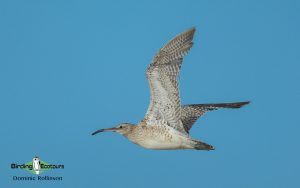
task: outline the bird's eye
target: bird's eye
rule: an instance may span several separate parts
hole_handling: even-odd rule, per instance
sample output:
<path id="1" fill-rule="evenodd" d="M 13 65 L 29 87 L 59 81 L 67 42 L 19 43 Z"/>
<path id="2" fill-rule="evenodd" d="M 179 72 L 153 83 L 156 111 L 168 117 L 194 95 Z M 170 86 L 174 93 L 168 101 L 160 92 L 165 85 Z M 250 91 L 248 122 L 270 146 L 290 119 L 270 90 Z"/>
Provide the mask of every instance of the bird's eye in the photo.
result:
<path id="1" fill-rule="evenodd" d="M 121 128 L 122 128 L 122 126 L 118 127 Z"/>

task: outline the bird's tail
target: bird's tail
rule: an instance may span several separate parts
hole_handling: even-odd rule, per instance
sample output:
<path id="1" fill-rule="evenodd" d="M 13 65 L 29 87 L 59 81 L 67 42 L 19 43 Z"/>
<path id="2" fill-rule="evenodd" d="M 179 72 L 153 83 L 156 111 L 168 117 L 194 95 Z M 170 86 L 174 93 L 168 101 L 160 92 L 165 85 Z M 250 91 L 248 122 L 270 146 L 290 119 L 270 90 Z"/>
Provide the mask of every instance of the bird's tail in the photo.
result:
<path id="1" fill-rule="evenodd" d="M 194 142 L 194 149 L 199 150 L 205 150 L 209 151 L 210 150 L 214 150 L 215 148 L 211 145 L 205 143 L 197 140 L 193 140 Z"/>
<path id="2" fill-rule="evenodd" d="M 201 108 L 206 111 L 215 110 L 221 108 L 239 108 L 245 105 L 250 103 L 250 101 L 245 101 L 247 102 L 242 102 L 226 103 L 210 104 L 194 104 L 199 108 Z"/>

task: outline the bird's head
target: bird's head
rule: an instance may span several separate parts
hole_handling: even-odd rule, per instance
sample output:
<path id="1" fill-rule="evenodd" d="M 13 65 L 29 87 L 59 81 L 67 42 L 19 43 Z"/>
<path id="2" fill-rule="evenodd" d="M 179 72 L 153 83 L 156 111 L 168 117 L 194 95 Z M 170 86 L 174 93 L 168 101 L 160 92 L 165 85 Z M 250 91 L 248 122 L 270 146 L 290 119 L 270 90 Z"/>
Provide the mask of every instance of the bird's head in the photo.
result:
<path id="1" fill-rule="evenodd" d="M 112 128 L 100 129 L 96 131 L 93 133 L 91 134 L 94 135 L 101 132 L 116 132 L 122 135 L 126 135 L 127 134 L 133 129 L 134 125 L 129 123 L 122 123 L 117 126 Z"/>
<path id="2" fill-rule="evenodd" d="M 35 156 L 33 159 L 33 161 L 39 161 L 40 160 L 39 157 Z"/>

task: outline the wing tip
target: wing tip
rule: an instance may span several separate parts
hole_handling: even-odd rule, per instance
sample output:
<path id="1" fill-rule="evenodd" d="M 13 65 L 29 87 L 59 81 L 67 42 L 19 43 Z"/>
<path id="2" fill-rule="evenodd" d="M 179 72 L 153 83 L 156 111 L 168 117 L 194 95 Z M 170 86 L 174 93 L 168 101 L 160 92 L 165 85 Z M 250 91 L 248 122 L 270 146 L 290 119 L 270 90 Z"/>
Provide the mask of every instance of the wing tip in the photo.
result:
<path id="1" fill-rule="evenodd" d="M 190 32 L 194 33 L 196 30 L 196 28 L 197 27 L 193 26 L 186 31 L 186 32 Z"/>
<path id="2" fill-rule="evenodd" d="M 166 45 L 166 46 L 171 42 L 177 39 L 182 37 L 187 39 L 188 41 L 189 39 L 192 44 L 193 37 L 196 30 L 196 27 L 194 26 L 182 32 L 177 35 L 167 44 Z"/>
<path id="3" fill-rule="evenodd" d="M 192 38 L 196 30 L 196 27 L 194 26 L 190 28 L 183 32 L 184 33 L 179 34 L 179 36 L 182 35 L 192 36 Z"/>

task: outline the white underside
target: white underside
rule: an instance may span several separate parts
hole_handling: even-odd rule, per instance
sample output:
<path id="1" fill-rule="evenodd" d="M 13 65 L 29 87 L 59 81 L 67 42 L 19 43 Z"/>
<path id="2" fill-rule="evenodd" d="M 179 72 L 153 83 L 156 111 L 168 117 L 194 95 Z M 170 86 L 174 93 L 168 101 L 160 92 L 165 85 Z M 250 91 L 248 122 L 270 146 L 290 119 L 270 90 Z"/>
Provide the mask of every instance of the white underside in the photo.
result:
<path id="1" fill-rule="evenodd" d="M 184 149 L 192 149 L 191 142 L 187 139 L 189 138 L 178 136 L 173 136 L 171 140 L 166 140 L 162 138 L 146 138 L 142 141 L 138 143 L 135 143 L 143 147 L 149 149 L 161 150 L 165 150 Z"/>
<path id="2" fill-rule="evenodd" d="M 139 143 L 139 145 L 143 147 L 148 149 L 163 150 L 168 150 L 181 149 L 185 148 L 180 144 L 176 143 L 170 143 L 172 142 L 167 143 L 163 142 L 150 141 L 146 143 Z"/>

